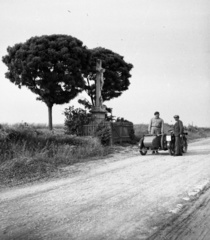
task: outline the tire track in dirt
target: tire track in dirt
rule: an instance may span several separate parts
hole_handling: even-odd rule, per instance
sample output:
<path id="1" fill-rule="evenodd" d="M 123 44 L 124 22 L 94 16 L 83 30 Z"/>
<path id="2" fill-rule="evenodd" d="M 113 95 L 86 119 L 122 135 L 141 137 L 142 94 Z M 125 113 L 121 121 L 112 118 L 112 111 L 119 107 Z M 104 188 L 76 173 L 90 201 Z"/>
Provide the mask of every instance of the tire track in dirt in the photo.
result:
<path id="1" fill-rule="evenodd" d="M 208 185 L 200 194 L 199 196 L 188 203 L 180 213 L 174 216 L 166 223 L 156 232 L 152 236 L 147 239 L 150 240 L 181 240 L 209 240 L 210 236 L 210 185 Z"/>

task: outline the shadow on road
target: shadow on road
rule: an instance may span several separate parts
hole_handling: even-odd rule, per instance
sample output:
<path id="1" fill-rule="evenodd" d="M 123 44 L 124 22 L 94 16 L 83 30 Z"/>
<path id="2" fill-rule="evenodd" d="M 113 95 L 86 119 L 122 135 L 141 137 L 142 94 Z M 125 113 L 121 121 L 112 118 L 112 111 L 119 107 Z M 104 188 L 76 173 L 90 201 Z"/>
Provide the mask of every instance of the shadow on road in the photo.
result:
<path id="1" fill-rule="evenodd" d="M 201 155 L 199 156 L 204 155 L 210 155 L 210 149 L 201 149 L 197 150 L 188 150 L 188 152 L 183 154 L 183 156 L 189 157 L 192 156 Z M 145 156 L 152 156 L 156 157 L 161 156 L 167 156 L 171 157 L 169 156 L 174 157 L 172 156 L 166 151 L 159 151 L 159 153 L 157 154 L 152 154 L 152 152 L 148 152 Z"/>
<path id="2" fill-rule="evenodd" d="M 185 156 L 189 156 L 204 155 L 210 155 L 210 149 L 200 149 L 202 150 L 198 149 L 200 150 L 190 150 L 185 154 L 183 155 Z"/>

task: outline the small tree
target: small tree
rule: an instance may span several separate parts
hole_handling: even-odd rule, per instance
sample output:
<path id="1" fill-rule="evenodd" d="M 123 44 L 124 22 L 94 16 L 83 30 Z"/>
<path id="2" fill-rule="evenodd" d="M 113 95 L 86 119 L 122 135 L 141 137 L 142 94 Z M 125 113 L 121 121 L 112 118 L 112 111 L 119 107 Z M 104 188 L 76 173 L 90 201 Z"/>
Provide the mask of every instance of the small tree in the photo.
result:
<path id="1" fill-rule="evenodd" d="M 49 129 L 52 129 L 52 108 L 54 104 L 61 104 L 68 103 L 71 99 L 75 98 L 78 93 L 84 90 L 85 83 L 83 77 L 89 58 L 89 53 L 81 41 L 71 36 L 63 35 L 54 35 L 46 36 L 47 35 L 39 37 L 32 37 L 24 43 L 15 44 L 13 47 L 8 47 L 7 50 L 8 54 L 1 59 L 7 65 L 8 71 L 5 75 L 9 80 L 20 88 L 25 85 L 28 88 L 34 93 L 38 95 L 37 99 L 42 101 L 48 106 L 49 120 Z"/>

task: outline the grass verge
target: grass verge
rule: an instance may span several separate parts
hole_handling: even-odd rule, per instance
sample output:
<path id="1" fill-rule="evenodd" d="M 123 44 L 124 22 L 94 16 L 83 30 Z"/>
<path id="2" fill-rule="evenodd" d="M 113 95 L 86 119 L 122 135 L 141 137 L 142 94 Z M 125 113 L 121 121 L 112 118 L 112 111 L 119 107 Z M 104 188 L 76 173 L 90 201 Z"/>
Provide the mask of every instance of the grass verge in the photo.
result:
<path id="1" fill-rule="evenodd" d="M 41 131 L 31 127 L 19 126 L 12 127 L 1 127 L 0 132 L 0 186 L 16 185 L 25 182 L 29 182 L 52 176 L 54 173 L 62 171 L 61 169 L 66 166 L 71 165 L 75 163 L 88 161 L 96 157 L 100 159 L 110 153 L 111 148 L 102 146 L 98 138 L 90 137 L 78 137 L 47 131 Z"/>

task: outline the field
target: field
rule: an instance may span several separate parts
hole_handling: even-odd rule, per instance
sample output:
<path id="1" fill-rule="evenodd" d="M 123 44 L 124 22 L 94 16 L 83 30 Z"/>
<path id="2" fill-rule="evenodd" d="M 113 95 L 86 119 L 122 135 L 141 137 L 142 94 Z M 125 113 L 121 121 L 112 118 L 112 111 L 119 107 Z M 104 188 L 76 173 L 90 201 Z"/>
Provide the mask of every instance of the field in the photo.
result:
<path id="1" fill-rule="evenodd" d="M 103 146 L 98 138 L 92 137 L 78 137 L 64 134 L 64 129 L 62 125 L 55 125 L 52 132 L 47 129 L 47 126 L 41 124 L 35 125 L 21 124 L 17 124 L 10 126 L 6 124 L 2 124 L 0 127 L 0 187 L 8 186 L 12 186 L 23 183 L 43 179 L 54 176 L 58 176 L 64 172 L 65 166 L 71 165 L 80 162 L 85 162 L 94 159 L 100 160 L 115 150 L 116 146 Z M 210 137 L 210 128 L 200 128 L 189 126 L 188 128 L 184 128 L 188 131 L 188 139 L 191 141 L 201 138 Z M 144 124 L 134 125 L 136 140 L 136 145 L 139 139 L 147 132 L 148 125 Z M 165 129 L 166 131 L 172 127 L 166 123 Z"/>

